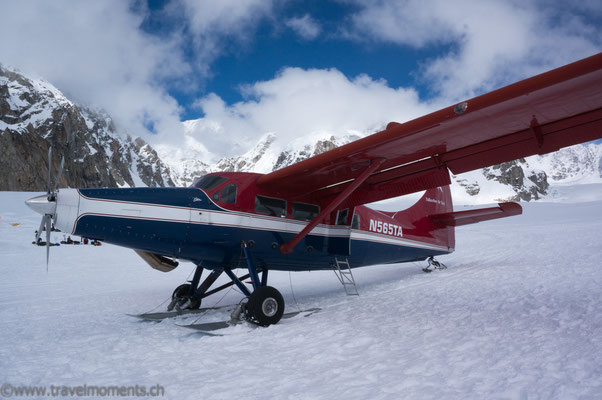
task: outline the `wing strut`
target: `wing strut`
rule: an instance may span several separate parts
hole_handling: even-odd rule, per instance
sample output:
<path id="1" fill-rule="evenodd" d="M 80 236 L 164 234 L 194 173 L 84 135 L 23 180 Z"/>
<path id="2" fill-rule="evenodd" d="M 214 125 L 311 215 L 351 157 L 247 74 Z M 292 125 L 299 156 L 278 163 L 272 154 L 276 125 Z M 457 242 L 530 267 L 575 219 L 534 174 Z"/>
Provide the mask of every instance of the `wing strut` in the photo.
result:
<path id="1" fill-rule="evenodd" d="M 327 206 L 298 234 L 289 242 L 281 245 L 280 249 L 281 253 L 286 254 L 292 253 L 296 245 L 308 234 L 328 215 L 345 200 L 374 172 L 387 160 L 384 158 L 372 159 L 371 163 L 361 175 L 359 176 Z"/>

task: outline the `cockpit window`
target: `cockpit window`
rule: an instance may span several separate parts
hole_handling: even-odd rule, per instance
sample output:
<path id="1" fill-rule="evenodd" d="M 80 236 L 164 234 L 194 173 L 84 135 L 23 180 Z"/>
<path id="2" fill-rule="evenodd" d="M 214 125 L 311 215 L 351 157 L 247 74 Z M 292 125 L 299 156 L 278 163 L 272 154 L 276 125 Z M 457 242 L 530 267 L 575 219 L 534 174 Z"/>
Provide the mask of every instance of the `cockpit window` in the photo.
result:
<path id="1" fill-rule="evenodd" d="M 220 176 L 211 175 L 207 175 L 197 179 L 193 184 L 193 187 L 200 188 L 208 191 L 216 187 L 227 180 L 227 178 Z"/>

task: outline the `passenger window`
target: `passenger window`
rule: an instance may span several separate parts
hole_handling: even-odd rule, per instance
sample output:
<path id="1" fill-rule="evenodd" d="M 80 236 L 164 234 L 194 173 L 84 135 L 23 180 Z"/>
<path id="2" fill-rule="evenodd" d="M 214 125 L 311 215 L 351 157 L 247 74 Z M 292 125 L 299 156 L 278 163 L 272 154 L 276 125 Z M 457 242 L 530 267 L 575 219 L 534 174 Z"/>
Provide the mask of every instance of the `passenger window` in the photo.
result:
<path id="1" fill-rule="evenodd" d="M 353 215 L 352 224 L 352 229 L 360 229 L 360 216 L 359 214 L 355 214 Z"/>
<path id="2" fill-rule="evenodd" d="M 221 201 L 225 203 L 235 204 L 236 200 L 237 188 L 235 184 L 227 184 L 221 191 Z"/>
<path id="3" fill-rule="evenodd" d="M 292 208 L 292 218 L 297 220 L 310 221 L 312 220 L 319 214 L 320 210 L 319 206 L 310 204 L 302 203 L 293 203 Z"/>
<path id="4" fill-rule="evenodd" d="M 257 195 L 255 199 L 255 212 L 257 213 L 271 216 L 284 217 L 286 216 L 286 200 Z"/>
<path id="5" fill-rule="evenodd" d="M 340 210 L 337 212 L 336 225 L 347 225 L 348 211 L 348 209 L 343 209 L 345 210 Z"/>

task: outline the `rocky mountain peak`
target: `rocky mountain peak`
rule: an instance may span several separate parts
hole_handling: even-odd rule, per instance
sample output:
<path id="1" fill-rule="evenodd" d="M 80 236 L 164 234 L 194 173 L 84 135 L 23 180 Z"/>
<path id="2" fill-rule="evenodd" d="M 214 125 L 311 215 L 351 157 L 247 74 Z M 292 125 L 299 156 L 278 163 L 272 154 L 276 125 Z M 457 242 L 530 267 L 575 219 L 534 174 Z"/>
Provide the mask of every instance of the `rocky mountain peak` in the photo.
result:
<path id="1" fill-rule="evenodd" d="M 11 69 L 0 67 L 0 148 L 4 149 L 0 155 L 0 168 L 5 172 L 0 179 L 0 190 L 46 190 L 47 163 L 46 156 L 49 146 L 53 147 L 53 171 L 57 171 L 61 155 L 65 157 L 65 168 L 59 184 L 63 186 L 85 187 L 164 186 L 173 185 L 168 167 L 162 163 L 155 151 L 142 139 L 118 134 L 114 122 L 105 112 L 77 106 L 66 98 L 59 90 L 44 80 L 29 78 Z"/>
<path id="2" fill-rule="evenodd" d="M 270 149 L 272 145 L 276 140 L 276 135 L 269 133 L 260 138 L 256 145 L 246 153 L 241 156 L 235 157 L 227 157 L 219 160 L 213 169 L 217 171 L 238 172 L 246 172 L 254 170 L 258 164 Z"/>
<path id="3" fill-rule="evenodd" d="M 0 190 L 46 190 L 47 154 L 49 146 L 53 146 L 52 170 L 57 171 L 61 155 L 65 156 L 65 169 L 59 185 L 67 187 L 187 186 L 197 177 L 212 171 L 237 171 L 269 173 L 359 139 L 359 135 L 335 136 L 325 132 L 315 133 L 286 142 L 275 133 L 265 133 L 249 151 L 239 156 L 222 158 L 216 163 L 209 161 L 213 156 L 201 142 L 194 138 L 194 125 L 200 121 L 187 121 L 183 123 L 187 135 L 176 145 L 160 144 L 156 149 L 142 139 L 122 133 L 105 111 L 74 104 L 55 87 L 42 79 L 33 79 L 0 64 L 0 167 L 4 173 L 0 177 Z M 452 177 L 452 189 L 455 197 L 464 202 L 486 202 L 510 200 L 532 201 L 548 195 L 551 185 L 602 182 L 602 144 L 588 144 L 569 147 L 555 153 L 516 160 Z"/>
<path id="4" fill-rule="evenodd" d="M 524 158 L 507 162 L 483 169 L 483 174 L 487 179 L 496 181 L 502 184 L 511 186 L 517 194 L 507 199 L 499 199 L 500 201 L 509 200 L 518 201 L 522 200 L 525 201 L 536 200 L 547 194 L 547 190 L 549 186 L 548 177 L 545 171 L 537 171 L 529 168 L 528 164 Z"/>

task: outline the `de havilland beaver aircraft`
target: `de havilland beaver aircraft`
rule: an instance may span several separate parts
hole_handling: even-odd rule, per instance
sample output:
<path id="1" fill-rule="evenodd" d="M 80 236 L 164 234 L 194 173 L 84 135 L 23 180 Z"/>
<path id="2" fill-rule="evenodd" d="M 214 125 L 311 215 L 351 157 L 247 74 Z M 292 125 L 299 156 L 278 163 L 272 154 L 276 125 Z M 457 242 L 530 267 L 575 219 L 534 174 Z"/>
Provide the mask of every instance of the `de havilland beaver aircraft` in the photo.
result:
<path id="1" fill-rule="evenodd" d="M 133 249 L 154 268 L 167 272 L 178 265 L 176 259 L 192 261 L 197 267 L 192 281 L 177 288 L 169 308 L 199 308 L 202 298 L 234 284 L 249 298 L 243 311 L 248 320 L 263 326 L 278 323 L 284 312 L 284 300 L 278 290 L 267 285 L 269 270 L 289 271 L 339 269 L 341 278 L 353 268 L 372 265 L 415 261 L 453 252 L 455 247 L 454 227 L 521 214 L 521 206 L 511 202 L 488 208 L 453 211 L 450 189 L 450 173 L 457 174 L 536 154 L 545 154 L 567 146 L 602 138 L 602 57 L 602 53 L 527 79 L 405 123 L 390 122 L 383 131 L 267 174 L 222 172 L 205 175 L 186 188 L 132 188 L 50 189 L 50 171 L 48 194 L 27 200 L 27 205 L 44 216 L 38 233 L 46 226 L 47 244 L 52 220 L 61 231 Z M 401 212 L 384 212 L 367 208 L 365 204 L 425 190 L 415 205 Z M 223 272 L 233 281 L 210 291 L 211 286 Z M 239 278 L 232 271 L 242 265 L 249 273 Z M 211 271 L 202 283 L 201 278 L 204 269 Z M 253 287 L 243 283 L 249 277 Z"/>

